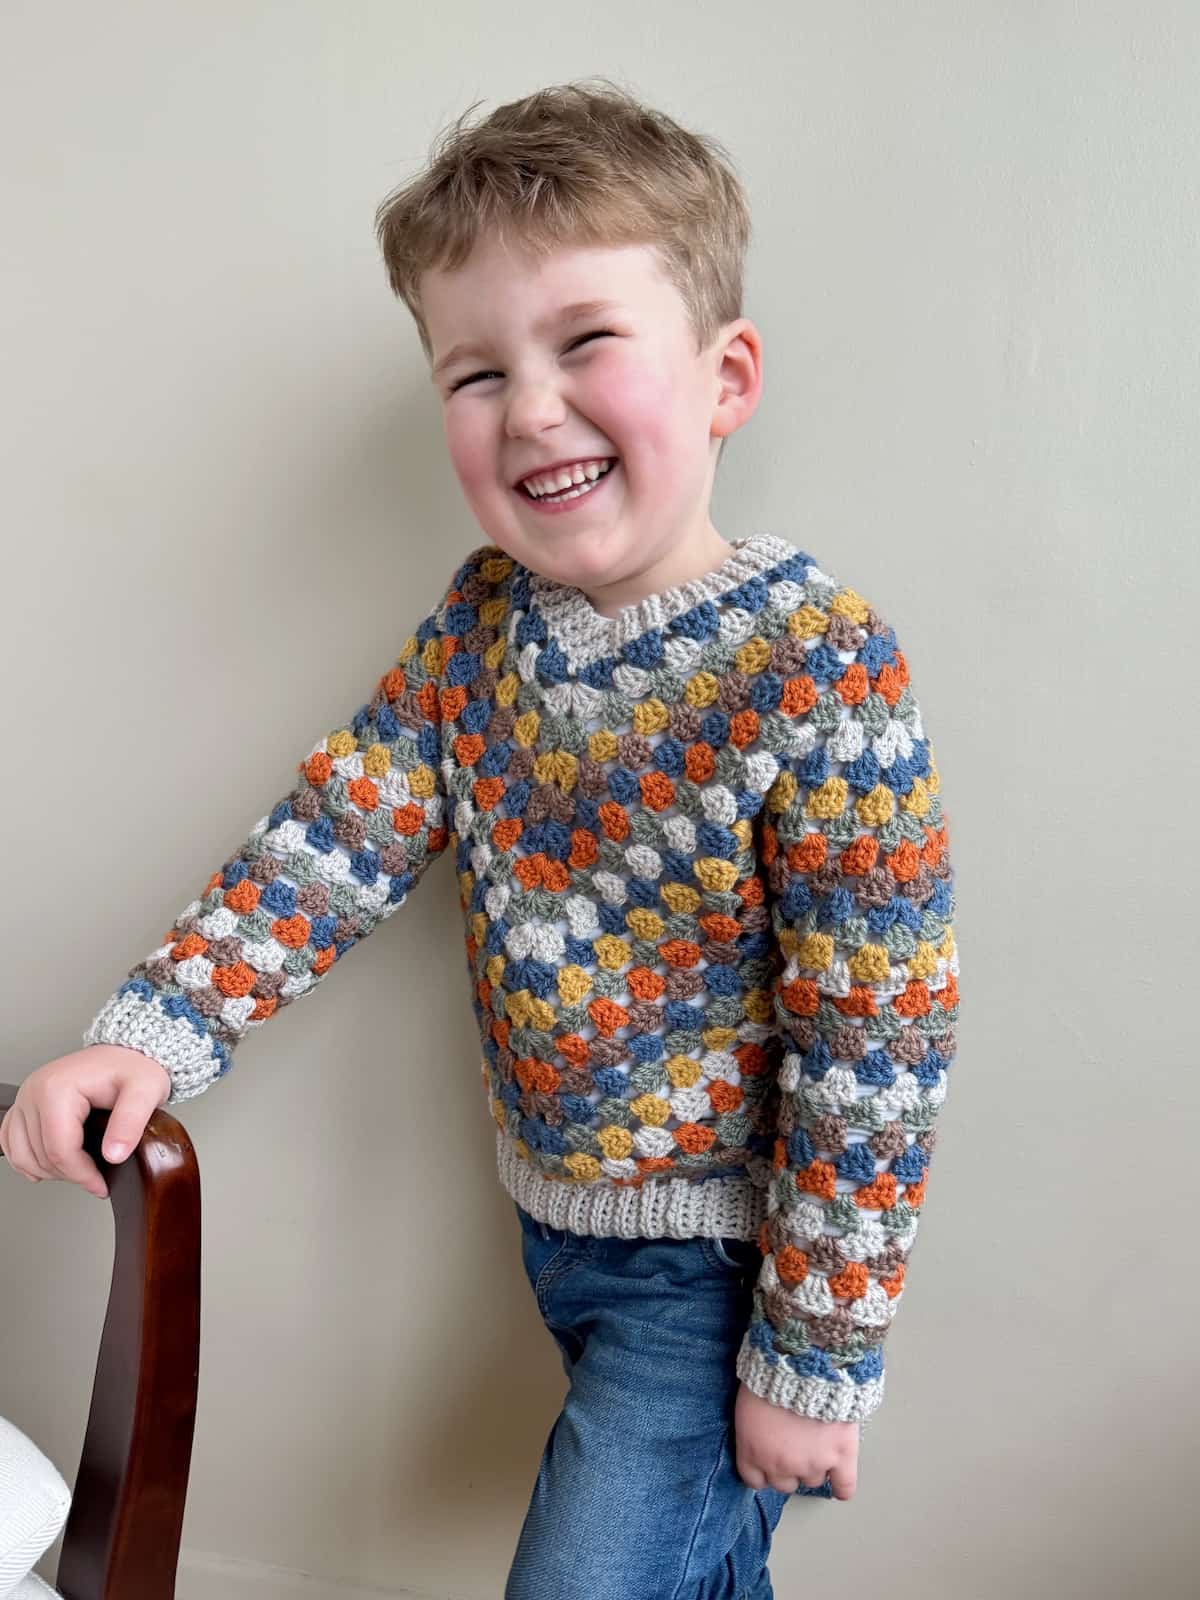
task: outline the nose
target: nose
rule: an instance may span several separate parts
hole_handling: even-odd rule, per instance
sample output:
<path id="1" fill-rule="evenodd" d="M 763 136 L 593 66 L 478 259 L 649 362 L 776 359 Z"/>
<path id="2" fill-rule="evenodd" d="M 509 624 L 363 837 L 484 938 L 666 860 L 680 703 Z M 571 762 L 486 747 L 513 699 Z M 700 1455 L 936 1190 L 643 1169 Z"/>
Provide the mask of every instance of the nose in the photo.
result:
<path id="1" fill-rule="evenodd" d="M 516 385 L 512 388 L 506 414 L 506 432 L 509 437 L 516 438 L 533 436 L 563 421 L 565 407 L 553 383 L 542 381 L 528 381 Z"/>

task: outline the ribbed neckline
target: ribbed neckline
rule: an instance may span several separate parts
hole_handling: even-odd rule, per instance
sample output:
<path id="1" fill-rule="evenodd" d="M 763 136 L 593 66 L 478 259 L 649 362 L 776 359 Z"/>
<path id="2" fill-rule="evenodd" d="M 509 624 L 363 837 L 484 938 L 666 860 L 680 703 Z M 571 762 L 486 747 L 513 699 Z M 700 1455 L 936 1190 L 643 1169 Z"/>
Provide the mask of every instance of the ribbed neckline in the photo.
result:
<path id="1" fill-rule="evenodd" d="M 660 628 L 706 599 L 717 600 L 746 581 L 797 555 L 797 547 L 769 533 L 759 533 L 731 541 L 731 554 L 715 569 L 697 578 L 647 596 L 622 608 L 614 618 L 599 613 L 581 590 L 530 570 L 530 600 L 545 620 L 550 635 L 560 647 L 573 673 L 602 657 L 618 655 L 624 646 L 655 628 Z"/>

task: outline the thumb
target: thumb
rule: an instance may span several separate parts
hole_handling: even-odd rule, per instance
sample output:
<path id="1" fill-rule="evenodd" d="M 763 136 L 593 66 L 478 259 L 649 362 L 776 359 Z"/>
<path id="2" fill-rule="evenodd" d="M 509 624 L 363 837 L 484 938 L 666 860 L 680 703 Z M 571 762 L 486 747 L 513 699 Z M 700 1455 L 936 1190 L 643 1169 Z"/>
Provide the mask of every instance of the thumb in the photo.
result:
<path id="1" fill-rule="evenodd" d="M 102 1153 L 107 1162 L 118 1163 L 123 1161 L 141 1138 L 147 1123 L 158 1105 L 152 1090 L 132 1084 L 122 1086 L 112 1110 L 102 1144 Z"/>

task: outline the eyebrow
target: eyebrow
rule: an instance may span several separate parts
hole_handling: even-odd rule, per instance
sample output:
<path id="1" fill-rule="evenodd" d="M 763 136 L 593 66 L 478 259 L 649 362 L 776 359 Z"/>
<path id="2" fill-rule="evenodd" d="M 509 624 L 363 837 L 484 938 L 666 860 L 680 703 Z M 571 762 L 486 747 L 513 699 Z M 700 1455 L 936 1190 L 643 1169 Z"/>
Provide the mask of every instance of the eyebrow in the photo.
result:
<path id="1" fill-rule="evenodd" d="M 618 309 L 617 303 L 606 300 L 589 300 L 568 304 L 549 314 L 535 324 L 535 332 L 543 333 L 560 324 L 579 318 L 607 313 Z M 468 342 L 463 342 L 454 346 L 436 363 L 431 372 L 431 378 L 436 379 L 457 360 L 467 356 L 484 355 L 484 347 Z"/>

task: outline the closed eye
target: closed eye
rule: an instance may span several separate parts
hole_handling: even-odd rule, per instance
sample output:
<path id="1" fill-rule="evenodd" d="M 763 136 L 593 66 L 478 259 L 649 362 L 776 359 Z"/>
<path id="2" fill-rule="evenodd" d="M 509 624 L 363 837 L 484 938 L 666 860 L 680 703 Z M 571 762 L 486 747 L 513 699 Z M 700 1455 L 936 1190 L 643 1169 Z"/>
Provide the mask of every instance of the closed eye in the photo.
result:
<path id="1" fill-rule="evenodd" d="M 482 371 L 471 375 L 451 385 L 449 393 L 454 393 L 459 389 L 482 378 L 500 376 L 499 372 L 491 371 Z M 567 346 L 568 351 L 590 340 L 598 337 L 615 336 L 611 330 L 595 330 L 582 336 Z"/>

